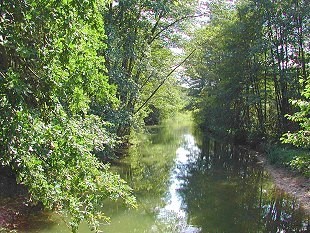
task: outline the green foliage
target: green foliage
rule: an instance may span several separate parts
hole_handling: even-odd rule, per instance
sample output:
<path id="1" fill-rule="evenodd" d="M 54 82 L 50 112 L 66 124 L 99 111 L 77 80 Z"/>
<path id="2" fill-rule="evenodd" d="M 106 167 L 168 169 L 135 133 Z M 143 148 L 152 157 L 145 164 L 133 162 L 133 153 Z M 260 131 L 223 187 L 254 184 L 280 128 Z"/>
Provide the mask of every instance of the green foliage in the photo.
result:
<path id="1" fill-rule="evenodd" d="M 32 108 L 45 103 L 49 105 L 50 100 L 56 98 L 67 108 L 73 112 L 86 111 L 90 101 L 105 101 L 113 99 L 113 86 L 109 85 L 107 76 L 105 75 L 104 58 L 98 55 L 99 50 L 105 48 L 104 40 L 103 19 L 97 10 L 104 6 L 102 1 L 95 1 L 79 3 L 79 1 L 70 1 L 66 2 L 52 1 L 48 3 L 44 1 L 21 1 L 14 4 L 4 1 L 2 9 L 6 9 L 2 15 L 1 28 L 4 34 L 1 50 L 3 57 L 3 85 L 7 88 L 6 92 L 10 92 L 9 102 L 14 97 L 15 103 L 22 101 Z"/>
<path id="2" fill-rule="evenodd" d="M 17 231 L 15 230 L 9 230 L 2 227 L 0 227 L 0 233 L 17 233 Z"/>
<path id="3" fill-rule="evenodd" d="M 30 0 L 28 1 L 1 1 L 0 16 L 0 129 L 0 163 L 12 167 L 17 174 L 18 182 L 27 186 L 30 194 L 30 199 L 35 203 L 41 202 L 48 209 L 53 209 L 69 216 L 72 231 L 76 232 L 80 221 L 87 221 L 92 229 L 98 230 L 99 219 L 108 220 L 104 213 L 102 201 L 108 198 L 113 200 L 122 199 L 130 206 L 135 206 L 135 201 L 127 184 L 117 175 L 111 173 L 108 166 L 103 164 L 94 156 L 94 152 L 103 151 L 108 147 L 113 147 L 116 138 L 106 130 L 112 125 L 93 113 L 93 106 L 102 106 L 102 108 L 113 108 L 117 106 L 116 89 L 114 85 L 109 84 L 109 79 L 106 73 L 104 57 L 100 54 L 105 48 L 104 20 L 100 12 L 104 8 L 105 1 L 98 0 L 84 1 L 58 1 Z"/>
<path id="4" fill-rule="evenodd" d="M 292 115 L 287 115 L 288 119 L 299 124 L 300 128 L 301 129 L 296 132 L 291 132 L 285 133 L 281 139 L 283 143 L 289 143 L 302 148 L 310 149 L 310 81 L 308 81 L 305 86 L 305 88 L 303 92 L 302 93 L 302 97 L 303 95 L 304 99 L 297 100 L 293 100 L 291 101 L 294 106 L 299 108 L 299 111 L 296 112 Z"/>
<path id="5" fill-rule="evenodd" d="M 309 177 L 310 175 L 309 173 L 310 169 L 310 155 L 309 151 L 303 149 L 289 148 L 287 147 L 274 145 L 266 149 L 268 158 L 269 161 L 273 164 L 281 165 L 292 168 L 294 170 L 296 170 Z"/>
<path id="6" fill-rule="evenodd" d="M 197 48 L 196 54 L 189 60 L 187 69 L 188 75 L 193 79 L 191 94 L 195 97 L 195 102 L 192 107 L 201 126 L 215 132 L 219 132 L 224 135 L 232 135 L 239 143 L 249 142 L 256 143 L 267 138 L 277 138 L 285 132 L 296 129 L 297 124 L 289 122 L 284 116 L 290 113 L 290 119 L 297 123 L 302 117 L 301 128 L 308 127 L 308 121 L 303 113 L 294 113 L 298 104 L 294 102 L 290 103 L 289 99 L 299 99 L 303 86 L 298 82 L 301 76 L 303 80 L 307 79 L 309 56 L 306 39 L 309 34 L 306 24 L 309 20 L 309 7 L 306 1 L 263 1 L 245 0 L 239 2 L 233 7 L 226 5 L 221 1 L 213 1 L 211 5 L 211 18 L 210 23 L 197 30 L 193 39 L 186 45 L 189 52 L 193 46 Z M 308 143 L 308 130 L 306 129 L 298 134 L 289 134 L 291 138 L 296 137 L 296 143 Z M 299 101 L 300 105 L 305 109 L 308 104 L 304 101 Z"/>
<path id="7" fill-rule="evenodd" d="M 310 177 L 310 155 L 309 153 L 304 155 L 294 157 L 293 160 L 290 161 L 289 164 L 292 168 L 297 170 L 303 173 L 305 176 Z"/>
<path id="8" fill-rule="evenodd" d="M 162 86 L 154 96 L 149 102 L 146 108 L 143 109 L 144 114 L 152 121 L 156 124 L 165 120 L 170 117 L 174 117 L 176 113 L 181 111 L 185 107 L 186 103 L 186 97 L 187 91 L 181 87 L 179 83 L 174 79 L 172 78 L 166 82 L 166 85 Z"/>
<path id="9" fill-rule="evenodd" d="M 198 31 L 194 42 L 198 48 L 197 52 L 190 63 L 189 75 L 193 74 L 197 82 L 194 87 L 196 91 L 197 101 L 196 107 L 198 110 L 196 115 L 204 125 L 211 130 L 215 130 L 224 134 L 242 127 L 246 127 L 241 116 L 244 112 L 242 101 L 243 88 L 246 84 L 241 74 L 241 70 L 245 68 L 243 64 L 246 63 L 247 55 L 243 48 L 245 46 L 244 42 L 240 45 L 242 38 L 240 38 L 243 33 L 237 23 L 236 15 L 230 8 L 221 18 L 220 26 L 217 21 Z M 234 51 L 238 45 L 241 51 Z M 236 60 L 241 62 L 235 63 Z"/>
<path id="10" fill-rule="evenodd" d="M 150 106 L 161 106 L 160 111 L 164 116 L 167 111 L 161 103 L 161 94 L 154 96 L 152 103 L 144 104 L 154 90 L 163 82 L 167 89 L 173 89 L 174 81 L 170 83 L 164 81 L 166 74 L 170 71 L 175 59 L 169 48 L 176 46 L 177 42 L 175 39 L 182 32 L 186 16 L 193 13 L 194 1 L 165 1 L 167 0 L 154 1 L 120 0 L 116 4 L 110 3 L 109 7 L 103 11 L 105 18 L 105 26 L 108 38 L 107 39 L 108 48 L 105 52 L 106 65 L 111 82 L 117 86 L 117 96 L 120 102 L 120 110 L 107 112 L 114 120 L 113 122 L 116 126 L 116 132 L 120 137 L 128 136 L 132 125 L 140 124 L 150 111 Z M 136 112 L 143 104 L 143 111 Z M 175 89 L 169 93 L 175 95 Z M 155 98 L 159 101 L 154 105 Z M 168 109 L 173 104 L 167 104 Z"/>
<path id="11" fill-rule="evenodd" d="M 1 159 L 2 164 L 11 164 L 17 173 L 19 182 L 27 186 L 31 195 L 30 197 L 33 202 L 41 202 L 47 209 L 53 209 L 66 214 L 72 218 L 70 224 L 73 231 L 76 231 L 80 222 L 86 220 L 95 231 L 99 224 L 98 219 L 108 220 L 103 211 L 101 204 L 104 199 L 109 198 L 113 200 L 124 199 L 127 204 L 134 206 L 135 202 L 133 198 L 130 194 L 131 190 L 120 177 L 109 172 L 107 166 L 102 165 L 91 153 L 92 150 L 97 149 L 102 146 L 102 142 L 108 140 L 101 120 L 95 116 L 89 116 L 83 119 L 79 117 L 68 119 L 64 112 L 60 110 L 55 114 L 50 115 L 53 119 L 49 124 L 45 123 L 39 118 L 24 111 L 17 112 L 15 119 L 11 122 L 11 126 L 16 129 L 11 139 L 8 153 L 10 157 Z"/>
<path id="12" fill-rule="evenodd" d="M 310 150 L 310 82 L 307 80 L 304 91 L 303 90 L 302 94 L 303 99 L 295 100 L 291 101 L 293 105 L 300 109 L 292 115 L 287 115 L 288 119 L 299 124 L 300 128 L 297 132 L 288 132 L 283 135 L 281 139 L 282 143 L 287 143 L 306 150 Z M 310 152 L 304 154 L 300 154 L 291 158 L 286 162 L 289 166 L 301 172 L 306 176 L 310 177 Z M 294 154 L 290 155 L 293 156 Z"/>

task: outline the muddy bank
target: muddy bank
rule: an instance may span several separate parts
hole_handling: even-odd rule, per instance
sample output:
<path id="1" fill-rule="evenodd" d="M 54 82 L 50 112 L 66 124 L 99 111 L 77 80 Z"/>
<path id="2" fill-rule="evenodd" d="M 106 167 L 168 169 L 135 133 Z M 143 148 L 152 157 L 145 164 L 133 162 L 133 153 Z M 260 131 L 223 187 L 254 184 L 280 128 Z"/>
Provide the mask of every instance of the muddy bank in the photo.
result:
<path id="1" fill-rule="evenodd" d="M 8 232 L 9 230 L 22 229 L 27 229 L 27 225 L 29 225 L 28 219 L 30 215 L 38 211 L 37 206 L 31 206 L 28 201 L 29 197 L 27 190 L 24 186 L 16 183 L 16 178 L 14 174 L 10 168 L 6 167 L 0 166 L 0 232 Z"/>
<path id="2" fill-rule="evenodd" d="M 301 205 L 304 209 L 307 214 L 310 215 L 310 179 L 303 176 L 299 173 L 288 169 L 288 168 L 271 165 L 268 161 L 264 155 L 258 152 L 253 152 L 254 156 L 256 156 L 259 162 L 266 170 L 270 175 L 274 182 L 277 187 L 282 190 L 296 198 L 296 199 Z"/>

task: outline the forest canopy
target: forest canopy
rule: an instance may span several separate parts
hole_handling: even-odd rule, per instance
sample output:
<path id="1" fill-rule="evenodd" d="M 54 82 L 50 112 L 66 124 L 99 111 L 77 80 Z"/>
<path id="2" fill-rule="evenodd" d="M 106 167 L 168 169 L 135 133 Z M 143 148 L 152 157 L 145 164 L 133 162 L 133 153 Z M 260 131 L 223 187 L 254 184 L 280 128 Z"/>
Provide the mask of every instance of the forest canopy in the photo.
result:
<path id="1" fill-rule="evenodd" d="M 307 102 L 307 95 L 309 72 L 309 4 L 305 1 L 269 1 L 247 0 L 245 1 L 238 1 L 236 5 L 227 4 L 223 1 L 218 1 L 210 5 L 211 13 L 210 21 L 194 33 L 193 37 L 187 45 L 189 51 L 196 47 L 197 51 L 188 62 L 187 69 L 188 75 L 192 80 L 192 94 L 197 100 L 193 107 L 197 112 L 196 116 L 199 122 L 208 130 L 230 135 L 240 141 L 256 142 L 264 138 L 279 138 L 285 132 L 298 130 L 299 126 L 285 116 L 295 114 L 299 107 L 294 102 L 297 98 Z M 307 119 L 307 113 L 302 116 Z"/>
<path id="2" fill-rule="evenodd" d="M 176 38 L 184 20 L 179 20 L 180 15 L 191 14 L 194 9 L 194 1 L 153 1 L 121 0 L 117 1 L 93 0 L 86 1 L 74 0 L 61 1 L 29 0 L 13 1 L 5 0 L 0 2 L 0 149 L 0 162 L 2 166 L 8 166 L 15 172 L 17 181 L 28 188 L 30 201 L 34 204 L 40 203 L 47 209 L 55 210 L 69 217 L 72 231 L 76 232 L 81 221 L 87 221 L 92 229 L 98 231 L 99 221 L 108 221 L 108 217 L 104 215 L 103 200 L 108 199 L 116 200 L 121 199 L 130 207 L 136 207 L 136 202 L 131 189 L 118 175 L 111 172 L 105 162 L 118 155 L 118 148 L 123 147 L 127 144 L 131 129 L 144 124 L 144 119 L 153 113 L 151 117 L 158 121 L 183 105 L 181 99 L 181 90 L 174 76 L 169 74 L 173 66 L 177 64 L 169 47 L 176 45 Z"/>
<path id="3" fill-rule="evenodd" d="M 23 0 L 19 1 L 1 0 L 0 8 L 0 164 L 11 168 L 16 175 L 17 182 L 27 187 L 30 201 L 69 216 L 72 231 L 76 232 L 81 221 L 87 221 L 92 229 L 97 231 L 100 221 L 109 219 L 104 215 L 103 200 L 108 199 L 116 200 L 121 199 L 130 207 L 136 207 L 136 201 L 132 190 L 120 176 L 110 171 L 106 161 L 117 159 L 128 145 L 131 131 L 141 128 L 146 124 L 154 124 L 182 109 L 190 109 L 194 112 L 197 123 L 206 131 L 232 138 L 237 142 L 255 145 L 266 142 L 282 141 L 304 149 L 309 149 L 310 132 L 309 75 L 309 5 L 306 0 L 252 0 L 228 1 L 160 0 L 156 1 L 126 0 L 111 1 L 107 0 Z M 309 153 L 302 160 L 302 166 L 309 167 Z M 179 80 L 188 76 L 189 85 L 182 86 Z M 186 104 L 188 91 L 191 96 L 190 104 Z M 185 74 L 175 74 L 180 66 Z M 173 52 L 174 48 L 182 52 L 177 54 Z"/>
<path id="4" fill-rule="evenodd" d="M 234 4 L 226 4 L 227 1 L 214 1 L 209 5 L 211 13 L 209 22 L 195 31 L 191 40 L 186 44 L 188 53 L 195 47 L 197 52 L 187 61 L 187 74 L 191 79 L 191 95 L 195 98 L 191 106 L 195 113 L 196 120 L 203 130 L 232 139 L 237 143 L 249 144 L 256 148 L 262 145 L 275 162 L 281 161 L 284 166 L 288 165 L 301 171 L 309 176 L 310 165 L 309 142 L 310 138 L 309 85 L 309 6 L 308 1 L 299 0 L 273 1 L 249 0 L 241 0 Z M 281 149 L 269 149 L 269 144 L 277 144 L 280 139 L 286 145 L 291 144 L 300 148 L 296 157 L 291 151 L 285 152 Z"/>

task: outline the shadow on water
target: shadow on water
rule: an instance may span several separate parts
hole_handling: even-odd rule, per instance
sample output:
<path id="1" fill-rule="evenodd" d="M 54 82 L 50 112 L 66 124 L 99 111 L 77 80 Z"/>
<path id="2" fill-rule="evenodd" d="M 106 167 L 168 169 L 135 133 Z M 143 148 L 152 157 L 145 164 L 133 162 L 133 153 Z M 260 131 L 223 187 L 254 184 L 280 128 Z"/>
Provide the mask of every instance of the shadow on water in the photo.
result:
<path id="1" fill-rule="evenodd" d="M 139 204 L 139 208 L 135 210 L 128 210 L 122 204 L 109 202 L 103 203 L 105 213 L 111 217 L 111 225 L 103 224 L 102 229 L 105 233 L 273 233 L 310 232 L 309 219 L 294 199 L 275 189 L 267 174 L 257 162 L 256 158 L 252 156 L 244 149 L 222 142 L 214 140 L 210 137 L 193 132 L 189 118 L 178 118 L 157 127 L 149 127 L 147 134 L 139 135 L 139 143 L 130 148 L 128 157 L 121 160 L 118 166 L 113 167 L 133 188 Z M 52 233 L 57 232 L 70 232 L 63 222 L 55 217 L 55 224 L 44 223 L 45 216 L 38 216 L 30 219 L 34 229 L 26 232 Z M 82 224 L 79 232 L 84 233 L 90 232 L 86 224 Z"/>
<path id="2" fill-rule="evenodd" d="M 204 136 L 200 145 L 197 146 L 201 149 L 199 153 L 191 153 L 188 147 L 189 157 L 194 158 L 188 164 L 180 164 L 180 172 L 179 179 L 183 180 L 182 185 L 179 192 L 183 200 L 183 205 L 188 215 L 188 221 L 193 225 L 200 227 L 200 232 L 209 233 L 233 233 L 268 232 L 272 233 L 281 232 L 310 232 L 309 220 L 295 200 L 275 189 L 261 166 L 257 166 L 257 160 L 248 154 L 247 150 L 232 145 L 219 142 L 208 137 Z M 186 142 L 182 147 L 187 148 Z"/>
<path id="3" fill-rule="evenodd" d="M 108 213 L 112 218 L 112 224 L 105 227 L 106 232 L 117 233 L 126 232 L 199 233 L 251 233 L 309 232 L 309 219 L 294 199 L 275 189 L 267 174 L 257 162 L 256 158 L 250 155 L 247 150 L 222 142 L 217 141 L 205 135 L 194 133 L 187 121 L 171 121 L 167 124 L 157 127 L 149 127 L 149 133 L 137 147 L 131 148 L 130 156 L 122 161 L 123 166 L 118 167 L 118 171 L 125 177 L 134 189 L 140 205 L 138 211 L 129 211 L 119 208 Z"/>

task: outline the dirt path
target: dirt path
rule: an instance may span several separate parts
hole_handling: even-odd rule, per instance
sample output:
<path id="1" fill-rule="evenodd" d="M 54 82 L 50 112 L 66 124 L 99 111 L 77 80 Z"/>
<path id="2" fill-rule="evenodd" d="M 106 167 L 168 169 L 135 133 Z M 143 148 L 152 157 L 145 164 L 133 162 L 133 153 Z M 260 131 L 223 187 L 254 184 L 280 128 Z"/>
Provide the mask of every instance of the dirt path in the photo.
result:
<path id="1" fill-rule="evenodd" d="M 267 170 L 274 181 L 277 187 L 288 193 L 296 198 L 297 200 L 302 206 L 307 214 L 310 215 L 310 179 L 306 178 L 295 172 L 293 172 L 285 168 L 271 165 L 267 160 L 265 156 L 256 152 L 255 156 L 256 155 L 259 161 L 265 168 Z"/>

